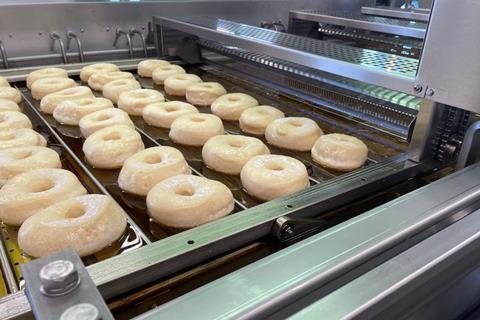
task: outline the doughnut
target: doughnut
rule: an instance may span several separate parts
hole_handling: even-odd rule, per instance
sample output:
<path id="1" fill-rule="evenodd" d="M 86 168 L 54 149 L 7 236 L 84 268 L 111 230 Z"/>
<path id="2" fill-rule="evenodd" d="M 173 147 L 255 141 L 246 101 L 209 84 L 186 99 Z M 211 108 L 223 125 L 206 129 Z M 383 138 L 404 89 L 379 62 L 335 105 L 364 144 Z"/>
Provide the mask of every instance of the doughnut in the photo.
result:
<path id="1" fill-rule="evenodd" d="M 212 169 L 226 174 L 235 175 L 239 175 L 246 162 L 253 157 L 258 155 L 269 154 L 270 152 L 267 146 L 260 140 L 256 138 L 237 135 L 219 135 L 211 138 L 204 144 L 202 151 L 202 157 L 205 164 Z"/>
<path id="2" fill-rule="evenodd" d="M 220 84 L 216 82 L 204 82 L 198 83 L 187 87 L 186 92 L 186 101 L 194 105 L 203 106 L 209 106 L 218 98 L 223 95 L 227 93 L 224 87 Z"/>
<path id="3" fill-rule="evenodd" d="M 323 133 L 319 126 L 311 119 L 300 117 L 288 117 L 286 118 L 282 118 L 275 120 L 268 125 L 265 131 L 265 136 L 268 142 L 269 143 L 278 147 L 298 151 L 310 151 L 313 145 L 318 138 Z"/>
<path id="4" fill-rule="evenodd" d="M 55 109 L 53 113 L 55 120 L 62 124 L 69 125 L 73 125 L 77 126 L 81 118 L 88 114 L 109 108 L 113 108 L 113 105 L 111 101 L 105 98 L 88 97 L 90 98 L 86 98 L 75 100 L 69 100 L 61 102 Z"/>
<path id="5" fill-rule="evenodd" d="M 97 111 L 80 118 L 79 125 L 82 135 L 86 138 L 95 132 L 99 130 L 110 126 L 119 125 L 128 125 L 131 129 L 135 127 L 133 123 L 129 117 L 127 113 L 122 110 L 115 108 L 108 108 L 103 110 Z"/>
<path id="6" fill-rule="evenodd" d="M 141 88 L 140 83 L 133 79 L 121 79 L 119 80 L 115 80 L 108 83 L 103 87 L 102 93 L 104 97 L 111 100 L 112 102 L 117 103 L 120 95 L 125 92 Z"/>
<path id="7" fill-rule="evenodd" d="M 19 229 L 18 242 L 21 249 L 31 257 L 42 257 L 72 249 L 81 257 L 89 256 L 103 249 L 113 243 L 123 235 L 127 225 L 126 215 L 122 208 L 109 196 L 96 194 L 73 197 L 59 202 L 42 210 L 25 221 Z"/>
<path id="8" fill-rule="evenodd" d="M 85 141 L 82 148 L 86 158 L 92 167 L 103 169 L 114 169 L 121 168 L 125 160 L 132 155 L 144 149 L 144 145 L 142 140 L 140 134 L 129 126 L 125 125 L 115 125 L 98 130 L 90 135 Z"/>
<path id="9" fill-rule="evenodd" d="M 66 70 L 59 68 L 43 68 L 45 69 L 40 69 L 32 72 L 28 75 L 26 81 L 28 90 L 29 89 L 31 89 L 32 84 L 39 79 L 50 78 L 54 77 L 55 78 L 68 78 L 68 73 Z"/>
<path id="10" fill-rule="evenodd" d="M 22 98 L 20 93 L 18 89 L 10 87 L 0 87 L 0 99 L 9 100 L 18 104 L 19 103 L 21 102 Z"/>
<path id="11" fill-rule="evenodd" d="M 98 91 L 102 91 L 105 84 L 115 80 L 126 79 L 130 79 L 134 80 L 135 79 L 132 73 L 120 71 L 113 71 L 109 72 L 97 72 L 91 75 L 88 80 L 88 86 L 94 90 Z"/>
<path id="12" fill-rule="evenodd" d="M 283 118 L 285 113 L 273 107 L 265 105 L 257 106 L 258 107 L 249 108 L 243 111 L 239 119 L 239 123 L 240 129 L 244 132 L 257 135 L 264 135 L 267 126 L 272 122 L 277 119 Z"/>
<path id="13" fill-rule="evenodd" d="M 13 101 L 5 99 L 0 99 L 0 112 L 5 111 L 16 111 L 20 112 L 21 110 L 17 103 L 13 102 Z"/>
<path id="14" fill-rule="evenodd" d="M 22 147 L 12 148 L 4 150 L 0 150 L 0 187 L 10 179 L 19 174 L 33 169 L 42 168 L 61 168 L 61 162 L 58 153 L 51 149 L 39 146 L 28 146 L 26 147 Z"/>
<path id="15" fill-rule="evenodd" d="M 152 72 L 157 68 L 163 66 L 171 64 L 167 61 L 156 59 L 148 59 L 140 62 L 137 67 L 137 73 L 142 77 L 146 77 L 151 78 L 152 76 Z"/>
<path id="16" fill-rule="evenodd" d="M 144 121 L 148 124 L 152 126 L 160 127 L 165 128 L 169 128 L 174 120 L 181 116 L 188 114 L 199 113 L 197 108 L 187 103 L 179 101 L 171 101 L 167 102 L 162 102 L 150 104 L 145 107 L 142 114 Z"/>
<path id="17" fill-rule="evenodd" d="M 89 65 L 82 68 L 80 74 L 80 78 L 84 83 L 88 83 L 89 78 L 95 73 L 100 72 L 108 72 L 119 71 L 119 69 L 117 65 L 110 63 L 97 63 L 95 64 Z"/>
<path id="18" fill-rule="evenodd" d="M 211 108 L 212 112 L 224 120 L 233 121 L 238 121 L 243 111 L 253 107 L 258 106 L 258 101 L 252 97 L 246 94 L 242 93 L 232 93 L 230 94 L 226 94 L 222 96 L 217 99 L 211 104 Z"/>
<path id="19" fill-rule="evenodd" d="M 40 100 L 47 95 L 56 92 L 69 88 L 76 87 L 77 85 L 73 79 L 67 78 L 55 78 L 51 77 L 53 78 L 48 78 L 40 79 L 36 81 L 32 84 L 31 90 L 32 96 L 35 100 Z"/>
<path id="20" fill-rule="evenodd" d="M 291 157 L 279 155 L 260 155 L 252 158 L 247 162 L 241 171 L 240 175 L 242 185 L 249 194 L 256 198 L 264 201 L 268 201 L 273 199 L 291 194 L 309 187 L 309 179 L 306 167 L 302 162 Z"/>
<path id="21" fill-rule="evenodd" d="M 211 137 L 224 134 L 224 127 L 221 119 L 214 115 L 199 113 L 197 114 L 189 114 L 181 116 L 172 122 L 169 134 L 169 137 L 175 142 L 183 145 L 194 146 L 203 146 Z"/>
<path id="22" fill-rule="evenodd" d="M 164 89 L 167 94 L 173 96 L 185 96 L 187 87 L 188 87 L 194 84 L 202 82 L 201 78 L 194 74 L 176 74 L 178 75 L 173 75 L 164 80 Z"/>
<path id="23" fill-rule="evenodd" d="M 225 216 L 232 212 L 234 208 L 234 203 L 233 196 L 230 190 L 220 182 L 197 176 L 189 175 L 178 175 L 166 179 L 154 186 L 147 195 L 147 205 L 148 213 L 154 220 L 163 225 L 176 228 L 191 228 L 217 219 Z"/>
<path id="24" fill-rule="evenodd" d="M 186 71 L 181 66 L 172 64 L 167 64 L 169 65 L 160 66 L 153 70 L 152 75 L 152 79 L 155 84 L 159 85 L 163 85 L 165 80 L 170 76 L 175 75 L 182 74 L 186 74 Z"/>
<path id="25" fill-rule="evenodd" d="M 173 147 L 163 146 L 159 146 L 146 149 L 131 156 L 125 161 L 118 177 L 118 184 L 121 189 L 129 193 L 146 196 L 150 190 L 159 182 L 173 176 L 181 174 L 190 174 L 191 171 L 181 152 Z"/>
<path id="26" fill-rule="evenodd" d="M 28 128 L 22 128 L 20 129 L 4 131 L 0 131 L 0 150 L 18 147 L 29 146 L 46 146 L 46 142 L 45 138 L 33 130 Z"/>
<path id="27" fill-rule="evenodd" d="M 12 130 L 22 128 L 32 128 L 32 124 L 28 117 L 22 113 L 17 111 L 2 111 L 0 114 L 0 131 Z"/>
<path id="28" fill-rule="evenodd" d="M 83 86 L 74 87 L 65 89 L 60 91 L 49 94 L 42 98 L 40 104 L 40 108 L 43 112 L 48 114 L 52 114 L 57 106 L 64 101 L 77 100 L 77 99 L 90 98 L 94 97 L 94 95 L 90 88 Z"/>
<path id="29" fill-rule="evenodd" d="M 83 186 L 75 175 L 71 172 L 63 169 L 42 168 L 40 169 L 35 169 L 19 174 L 7 181 L 0 190 L 0 220 L 7 224 L 16 226 L 20 225 L 28 218 L 41 210 L 50 206 L 60 201 L 73 197 L 86 194 L 87 190 Z M 59 239 L 63 241 L 66 239 Z"/>
<path id="30" fill-rule="evenodd" d="M 0 87 L 10 87 L 10 84 L 9 83 L 4 77 L 0 76 Z"/>
<path id="31" fill-rule="evenodd" d="M 368 147 L 359 139 L 349 135 L 335 133 L 323 135 L 316 141 L 311 151 L 312 157 L 314 161 L 325 167 L 339 171 L 347 172 L 361 167 L 367 160 L 368 154 Z"/>
<path id="32" fill-rule="evenodd" d="M 137 89 L 122 93 L 119 98 L 117 104 L 119 108 L 125 111 L 129 114 L 135 116 L 142 116 L 143 109 L 147 105 L 158 102 L 163 102 L 164 98 L 163 94 L 155 90 L 151 89 Z"/>

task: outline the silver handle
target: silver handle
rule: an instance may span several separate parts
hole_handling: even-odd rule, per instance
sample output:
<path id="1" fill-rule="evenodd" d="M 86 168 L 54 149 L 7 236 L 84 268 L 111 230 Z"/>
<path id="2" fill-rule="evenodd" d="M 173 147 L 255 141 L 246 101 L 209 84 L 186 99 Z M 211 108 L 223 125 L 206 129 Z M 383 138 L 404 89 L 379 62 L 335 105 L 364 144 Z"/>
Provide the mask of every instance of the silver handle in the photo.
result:
<path id="1" fill-rule="evenodd" d="M 52 39 L 51 46 L 51 51 L 55 51 L 55 42 L 58 42 L 59 44 L 60 49 L 63 61 L 63 63 L 68 63 L 67 55 L 66 54 L 65 47 L 63 41 L 57 32 L 53 32 L 51 33 L 50 34 L 50 38 Z"/>
<path id="2" fill-rule="evenodd" d="M 143 33 L 138 30 L 134 28 L 131 28 L 129 32 L 130 36 L 133 38 L 134 35 L 137 34 L 140 36 L 143 48 L 145 58 L 146 57 L 148 57 L 147 49 L 146 44 L 145 35 L 144 37 Z"/>
<path id="3" fill-rule="evenodd" d="M 133 59 L 133 50 L 131 38 L 130 34 L 126 32 L 122 29 L 121 28 L 117 28 L 116 31 L 116 36 L 114 41 L 113 46 L 116 46 L 120 37 L 123 35 L 126 37 L 128 47 L 129 51 L 130 58 Z"/>
<path id="4" fill-rule="evenodd" d="M 6 52 L 6 50 L 3 41 L 0 40 L 0 54 L 2 57 L 4 68 L 4 69 L 8 69 L 9 68 L 8 59 Z"/>
<path id="5" fill-rule="evenodd" d="M 80 62 L 85 62 L 83 50 L 82 46 L 81 41 L 78 35 L 72 31 L 68 31 L 67 34 L 67 51 L 71 49 L 70 48 L 71 40 L 74 39 L 77 45 L 78 52 L 79 56 Z"/>

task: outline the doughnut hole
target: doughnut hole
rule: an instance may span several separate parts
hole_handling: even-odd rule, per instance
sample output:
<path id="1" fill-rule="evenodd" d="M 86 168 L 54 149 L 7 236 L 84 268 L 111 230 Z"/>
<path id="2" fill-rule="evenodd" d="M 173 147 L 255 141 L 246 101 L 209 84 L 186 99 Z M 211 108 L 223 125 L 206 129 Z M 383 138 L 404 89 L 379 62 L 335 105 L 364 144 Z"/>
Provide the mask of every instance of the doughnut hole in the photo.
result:
<path id="1" fill-rule="evenodd" d="M 17 160 L 19 160 L 28 158 L 32 156 L 33 154 L 34 153 L 30 150 L 23 150 L 15 154 L 16 161 Z"/>
<path id="2" fill-rule="evenodd" d="M 269 170 L 276 171 L 280 171 L 284 170 L 284 166 L 278 163 L 274 162 L 268 162 L 265 164 L 265 168 Z"/>
<path id="3" fill-rule="evenodd" d="M 169 106 L 165 108 L 165 111 L 170 112 L 174 112 L 178 110 L 178 108 L 174 106 Z"/>
<path id="4" fill-rule="evenodd" d="M 195 189 L 190 185 L 185 184 L 185 185 L 178 186 L 175 190 L 175 194 L 182 196 L 189 197 L 193 196 L 195 193 Z"/>
<path id="5" fill-rule="evenodd" d="M 74 204 L 70 206 L 67 210 L 64 215 L 64 218 L 69 219 L 73 219 L 78 218 L 82 216 L 86 213 L 86 211 L 84 207 L 81 203 L 75 202 L 72 203 Z"/>
<path id="6" fill-rule="evenodd" d="M 228 142 L 229 146 L 236 148 L 240 148 L 244 146 L 245 144 L 245 142 L 240 140 L 233 140 Z"/>
<path id="7" fill-rule="evenodd" d="M 111 119 L 111 115 L 102 114 L 98 116 L 94 119 L 99 122 L 104 121 Z"/>
<path id="8" fill-rule="evenodd" d="M 32 182 L 32 183 L 29 187 L 30 190 L 28 191 L 31 193 L 38 193 L 45 192 L 54 188 L 55 186 L 55 182 L 49 179 L 42 179 Z"/>
<path id="9" fill-rule="evenodd" d="M 144 158 L 144 162 L 148 164 L 156 164 L 161 163 L 163 159 L 162 158 L 160 154 L 149 154 Z"/>
<path id="10" fill-rule="evenodd" d="M 206 120 L 204 119 L 205 118 L 199 117 L 194 116 L 189 119 L 193 122 L 203 122 Z"/>
<path id="11" fill-rule="evenodd" d="M 228 100 L 232 102 L 235 102 L 240 101 L 240 98 L 236 97 L 229 97 Z"/>
<path id="12" fill-rule="evenodd" d="M 288 123 L 292 126 L 297 127 L 301 127 L 303 124 L 301 120 L 297 119 L 291 119 Z"/>
<path id="13" fill-rule="evenodd" d="M 120 140 L 121 138 L 121 136 L 119 132 L 112 132 L 108 134 L 103 137 L 103 140 L 106 141 Z"/>
<path id="14" fill-rule="evenodd" d="M 0 141 L 7 141 L 15 139 L 15 135 L 13 133 L 9 132 L 1 135 L 0 136 Z"/>

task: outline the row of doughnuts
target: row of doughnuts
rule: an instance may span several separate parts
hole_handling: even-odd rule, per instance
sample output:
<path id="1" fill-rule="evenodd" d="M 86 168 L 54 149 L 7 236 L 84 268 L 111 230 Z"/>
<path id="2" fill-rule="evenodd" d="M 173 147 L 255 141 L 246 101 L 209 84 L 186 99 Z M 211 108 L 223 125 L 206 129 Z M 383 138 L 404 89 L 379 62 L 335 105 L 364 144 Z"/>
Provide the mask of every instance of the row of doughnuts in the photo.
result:
<path id="1" fill-rule="evenodd" d="M 20 226 L 18 233 L 18 243 L 23 252 L 33 257 L 40 257 L 73 248 L 81 256 L 91 255 L 109 245 L 123 234 L 126 227 L 126 217 L 122 210 L 111 198 L 104 195 L 87 195 L 87 191 L 77 177 L 72 172 L 62 169 L 60 158 L 56 151 L 46 147 L 46 141 L 42 136 L 31 129 L 32 125 L 28 117 L 23 114 L 15 99 L 0 101 L 0 220 L 8 225 Z M 37 71 L 30 74 L 27 84 L 35 89 L 37 81 L 43 81 L 42 72 Z M 0 77 L 0 83 L 5 85 L 4 79 Z"/>

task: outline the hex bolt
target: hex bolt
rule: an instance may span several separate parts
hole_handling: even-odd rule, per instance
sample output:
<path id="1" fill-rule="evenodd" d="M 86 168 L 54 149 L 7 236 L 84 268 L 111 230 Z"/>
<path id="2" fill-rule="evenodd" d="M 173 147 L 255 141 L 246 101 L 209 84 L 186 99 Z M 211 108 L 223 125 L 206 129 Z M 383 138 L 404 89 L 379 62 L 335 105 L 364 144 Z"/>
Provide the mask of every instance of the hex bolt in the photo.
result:
<path id="1" fill-rule="evenodd" d="M 39 275 L 41 284 L 40 290 L 44 295 L 51 296 L 57 296 L 64 295 L 74 290 L 79 285 L 80 281 L 78 273 L 73 263 L 67 260 L 57 260 L 47 264 L 41 268 Z"/>
<path id="2" fill-rule="evenodd" d="M 415 92 L 420 93 L 423 89 L 423 87 L 419 84 L 415 84 L 414 86 L 414 90 Z"/>
<path id="3" fill-rule="evenodd" d="M 89 303 L 81 303 L 72 306 L 63 312 L 60 317 L 60 320 L 100 320 L 99 312 L 96 306 Z"/>
<path id="4" fill-rule="evenodd" d="M 433 96 L 435 92 L 434 89 L 430 88 L 426 90 L 426 95 L 429 96 Z"/>

